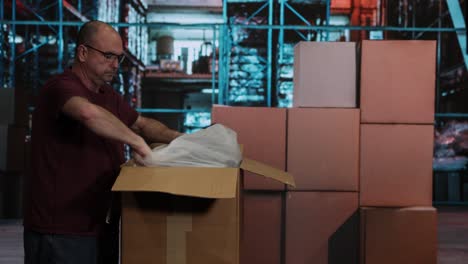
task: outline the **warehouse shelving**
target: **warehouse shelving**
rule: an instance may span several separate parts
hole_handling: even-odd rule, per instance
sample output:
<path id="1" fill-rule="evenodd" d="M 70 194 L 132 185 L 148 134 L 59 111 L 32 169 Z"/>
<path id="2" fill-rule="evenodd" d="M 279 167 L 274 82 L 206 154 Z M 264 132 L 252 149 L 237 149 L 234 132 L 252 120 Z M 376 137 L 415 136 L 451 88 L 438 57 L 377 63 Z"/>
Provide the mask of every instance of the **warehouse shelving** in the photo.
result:
<path id="1" fill-rule="evenodd" d="M 145 115 L 162 121 L 167 125 L 180 131 L 188 131 L 204 125 L 204 124 L 197 122 L 196 118 L 200 118 L 210 114 L 210 108 L 213 103 L 215 93 L 203 93 L 202 90 L 211 90 L 216 88 L 216 81 L 212 81 L 212 74 L 192 74 L 151 72 L 147 72 L 143 84 L 142 95 L 143 93 L 142 107 L 138 110 Z M 195 95 L 198 95 L 195 101 L 189 99 Z"/>
<path id="2" fill-rule="evenodd" d="M 274 9 L 274 5 L 275 1 L 271 0 L 261 1 L 225 1 L 223 3 L 223 13 L 228 29 L 228 42 L 227 49 L 229 50 L 228 63 L 230 70 L 227 76 L 227 83 L 225 88 L 227 91 L 226 103 L 233 105 L 264 105 L 271 106 L 272 79 L 270 78 L 272 71 L 272 29 L 256 29 L 255 25 L 273 25 Z M 252 26 L 251 28 L 243 27 L 247 25 Z"/>
<path id="3" fill-rule="evenodd" d="M 277 41 L 276 52 L 277 59 L 275 80 L 277 105 L 281 107 L 292 107 L 292 96 L 294 87 L 293 83 L 294 45 L 301 41 L 314 41 L 327 40 L 328 36 L 328 32 L 305 30 L 292 30 L 278 29 Z M 315 1 L 306 5 L 300 1 L 293 1 L 279 0 L 279 25 L 305 25 L 309 26 L 316 25 L 328 25 L 330 17 L 330 1 Z"/>
<path id="4" fill-rule="evenodd" d="M 324 23 L 315 26 L 311 23 L 305 23 L 313 20 L 313 15 L 305 11 L 297 1 L 276 0 L 252 1 L 225 1 L 223 3 L 223 12 L 225 23 L 216 25 L 219 42 L 219 65 L 231 65 L 233 43 L 232 38 L 232 32 L 236 30 L 250 30 L 263 31 L 264 37 L 261 43 L 263 50 L 265 65 L 264 93 L 265 97 L 263 104 L 267 106 L 278 105 L 277 95 L 283 81 L 280 76 L 283 60 L 284 48 L 288 49 L 299 40 L 314 40 L 302 32 L 314 32 L 318 31 L 327 32 L 331 30 L 349 30 L 353 32 L 379 30 L 390 32 L 397 32 L 402 25 L 390 28 L 376 27 L 345 26 L 338 28 L 326 28 L 331 13 L 336 12 L 346 13 L 351 12 L 348 6 L 339 6 L 334 10 L 330 5 L 330 1 L 307 1 L 316 3 L 320 12 L 319 16 Z M 57 16 L 56 21 L 45 22 L 40 20 L 29 24 L 29 28 L 36 27 L 42 31 L 46 28 L 54 28 L 58 35 L 62 27 L 62 36 L 70 35 L 70 28 L 77 30 L 75 26 L 69 23 L 73 21 L 79 22 L 84 20 L 93 12 L 88 1 L 59 1 L 53 2 L 49 1 L 50 7 L 39 7 L 49 12 L 53 9 L 63 9 L 62 16 Z M 248 15 L 254 17 L 260 14 L 265 17 L 265 22 L 260 25 L 256 25 L 241 23 L 236 23 L 229 19 L 228 11 L 229 6 L 249 6 Z M 218 103 L 230 104 L 229 99 L 229 82 L 231 78 L 227 67 L 220 67 L 218 76 L 213 76 L 218 80 L 219 92 L 216 99 Z M 36 56 L 37 51 L 46 48 L 47 44 L 43 42 L 28 50 L 31 55 L 19 54 L 11 54 L 7 52 L 15 52 L 17 49 L 2 50 L 3 54 L 7 54 L 9 61 L 2 60 L 0 68 L 9 69 L 8 73 L 15 73 L 14 66 L 10 62 L 13 57 L 19 57 Z M 56 71 L 60 71 L 66 65 L 67 55 L 70 49 L 65 41 L 62 45 L 57 45 L 58 51 L 63 57 L 56 55 L 57 67 Z M 116 26 L 120 28 L 147 28 L 161 26 L 141 21 L 126 21 Z M 143 54 L 143 51 L 131 52 L 126 51 L 131 65 L 136 65 L 141 73 L 144 68 L 144 61 L 133 53 Z M 139 6 L 136 10 L 145 10 L 146 6 L 137 0 L 127 3 L 131 6 Z M 14 18 L 3 14 L 6 21 L 30 20 L 32 18 Z M 2 82 L 13 86 L 13 80 L 5 81 L 9 74 L 2 74 Z M 373 10 L 373 6 L 361 7 L 361 16 L 367 16 L 363 10 Z M 14 23 L 4 23 L 5 26 L 12 28 L 22 26 Z M 288 40 L 287 35 L 295 35 L 299 37 L 295 40 Z M 31 79 L 44 79 L 42 75 Z M 326 33 L 322 33 L 322 40 L 325 40 Z M 123 71 L 129 70 L 123 64 Z M 401 32 L 414 32 L 409 30 Z M 286 64 L 287 68 L 292 64 Z"/>
<path id="5" fill-rule="evenodd" d="M 277 96 L 285 96 L 278 93 L 285 81 L 289 81 L 287 87 L 292 79 L 286 80 L 281 77 L 284 49 L 288 49 L 299 40 L 314 40 L 300 32 L 327 32 L 331 30 L 320 26 L 313 26 L 314 16 L 319 16 L 323 27 L 327 25 L 331 13 L 336 12 L 347 13 L 350 9 L 346 6 L 338 6 L 335 11 L 330 9 L 330 1 L 307 1 L 317 6 L 315 10 L 320 10 L 320 14 L 310 14 L 298 1 L 274 0 L 266 0 L 262 1 L 223 1 L 223 14 L 225 25 L 216 25 L 219 42 L 219 65 L 229 65 L 225 67 L 220 67 L 218 76 L 214 76 L 218 81 L 219 91 L 216 102 L 224 104 L 230 104 L 229 95 L 229 83 L 232 78 L 229 73 L 229 67 L 231 63 L 233 43 L 232 38 L 232 31 L 247 30 L 262 32 L 264 37 L 261 43 L 264 55 L 265 69 L 263 73 L 266 77 L 264 87 L 265 98 L 263 104 L 268 106 L 279 105 Z M 79 21 L 82 21 L 93 12 L 89 1 L 56 1 L 55 8 L 60 5 L 59 2 L 63 2 L 63 7 Z M 246 23 L 238 23 L 231 21 L 228 14 L 229 6 L 239 6 L 248 7 L 247 14 L 252 18 L 261 14 L 266 21 L 260 25 L 254 25 Z M 131 52 L 127 53 L 131 65 L 137 65 L 140 72 L 144 70 L 144 62 Z M 122 29 L 156 27 L 161 25 L 150 24 L 138 21 L 130 21 L 136 22 L 136 26 L 118 26 Z M 145 10 L 146 6 L 138 0 L 134 0 L 126 4 L 133 7 L 137 6 L 136 10 Z M 62 13 L 62 18 L 52 22 L 60 22 L 64 25 L 74 19 L 67 17 L 68 12 Z M 53 27 L 67 29 L 69 24 L 65 27 L 58 24 L 49 23 L 49 25 L 37 23 L 37 27 Z M 334 30 L 349 30 L 358 32 L 360 28 L 342 27 Z M 63 64 L 58 61 L 66 58 L 57 57 L 58 71 Z M 299 38 L 293 40 L 289 40 L 287 35 L 294 35 Z M 373 6 L 365 6 L 360 9 L 372 10 Z M 123 72 L 130 69 L 123 64 Z M 327 34 L 322 34 L 324 40 Z M 273 42 L 279 43 L 274 47 Z M 10 68 L 10 73 L 15 71 Z M 52 6 L 46 9 L 52 10 Z M 372 30 L 371 26 L 366 30 Z M 69 50 L 65 46 L 63 50 Z M 291 63 L 285 66 L 290 67 Z M 66 31 L 64 35 L 69 35 Z M 85 11 L 83 6 L 87 7 Z M 204 25 L 209 27 L 212 25 Z"/>
<path id="6" fill-rule="evenodd" d="M 260 62 L 266 64 L 263 72 L 265 80 L 264 88 L 258 89 L 264 93 L 264 98 L 259 105 L 271 106 L 276 105 L 284 107 L 290 106 L 292 95 L 292 76 L 284 79 L 284 70 L 292 68 L 292 62 L 283 60 L 284 49 L 291 50 L 291 46 L 301 40 L 325 40 L 328 34 L 328 30 L 312 30 L 308 28 L 315 25 L 318 20 L 320 26 L 328 26 L 331 10 L 331 1 L 296 1 L 292 0 L 242 1 L 224 1 L 223 6 L 224 15 L 231 38 L 228 49 L 236 51 L 237 46 L 249 48 L 249 44 L 254 47 L 261 46 L 264 56 L 259 56 Z M 239 41 L 240 37 L 236 37 L 237 32 L 248 34 L 256 34 L 261 37 Z M 232 101 L 237 97 L 229 96 L 226 103 L 234 105 L 239 104 L 253 104 L 248 100 Z M 239 71 L 235 70 L 228 75 L 228 83 L 236 83 L 239 75 Z M 236 9 L 243 13 L 244 18 L 240 19 L 233 14 Z M 307 31 L 316 35 L 312 38 L 305 35 L 300 31 Z M 233 67 L 232 59 L 237 57 L 230 52 L 229 56 L 231 60 L 229 66 Z M 236 90 L 228 86 L 224 88 L 231 92 Z M 307 28 L 298 28 L 302 26 Z"/>
<path id="7" fill-rule="evenodd" d="M 165 83 L 176 82 L 180 85 L 178 89 L 188 91 L 199 91 L 201 86 L 212 89 L 208 103 L 237 104 L 230 99 L 229 81 L 236 79 L 231 75 L 230 68 L 232 63 L 234 42 L 232 38 L 233 32 L 242 30 L 261 32 L 262 38 L 260 42 L 242 43 L 261 49 L 263 63 L 266 68 L 260 72 L 266 76 L 262 80 L 264 87 L 263 102 L 251 105 L 280 106 L 289 106 L 288 100 L 282 101 L 291 90 L 292 80 L 283 66 L 291 67 L 292 46 L 299 40 L 328 40 L 327 32 L 338 31 L 351 31 L 351 40 L 357 40 L 368 37 L 368 32 L 381 31 L 387 39 L 438 39 L 438 81 L 436 109 L 436 119 L 440 119 L 442 114 L 455 118 L 465 118 L 466 107 L 460 103 L 460 108 L 453 108 L 451 104 L 465 98 L 466 66 L 460 63 L 461 54 L 453 43 L 457 32 L 464 32 L 465 28 L 455 28 L 452 23 L 444 1 L 427 1 L 427 5 L 421 5 L 417 7 L 400 5 L 406 1 L 382 1 L 388 9 L 376 14 L 376 6 L 363 4 L 357 12 L 352 6 L 330 6 L 333 1 L 307 1 L 316 4 L 321 23 L 311 23 L 316 15 L 306 11 L 298 2 L 282 0 L 235 1 L 223 0 L 223 24 L 187 25 L 172 25 L 149 23 L 144 19 L 128 21 L 122 19 L 112 21 L 120 30 L 134 28 L 138 28 L 141 34 L 144 29 L 169 27 L 178 28 L 212 28 L 214 36 L 210 38 L 218 41 L 218 53 L 213 53 L 219 61 L 218 74 L 196 75 L 191 76 L 154 74 L 153 78 Z M 0 71 L 2 75 L 0 79 L 0 87 L 25 87 L 35 92 L 48 75 L 62 70 L 69 63 L 74 48 L 72 37 L 83 20 L 98 18 L 98 13 L 95 7 L 96 1 L 27 1 L 8 1 L 0 0 Z M 138 90 L 146 64 L 141 55 L 145 53 L 143 49 L 139 50 L 126 50 L 127 59 L 120 72 L 116 86 L 141 113 L 175 113 L 181 114 L 201 112 L 209 112 L 209 109 L 188 109 L 183 103 L 173 108 L 141 106 L 142 99 Z M 245 21 L 249 21 L 249 17 L 263 16 L 265 20 L 260 24 L 241 23 L 230 20 L 229 7 L 246 6 L 247 15 Z M 350 25 L 330 26 L 330 18 L 333 12 L 350 16 Z M 134 0 L 126 3 L 142 15 L 148 6 L 142 1 Z M 13 36 L 17 35 L 32 41 L 20 45 L 15 44 Z M 193 88 L 196 84 L 200 88 Z M 451 43 L 450 48 L 446 43 Z"/>
<path id="8" fill-rule="evenodd" d="M 464 147 L 464 141 L 459 140 L 463 137 L 468 118 L 468 114 L 458 113 L 438 113 L 436 116 L 435 127 L 436 133 L 434 151 L 435 149 L 434 157 L 433 182 L 433 204 L 438 206 L 443 205 L 468 205 L 468 170 L 465 162 L 466 156 L 466 150 Z M 446 158 L 443 154 L 447 152 L 452 152 L 456 153 L 456 157 Z M 446 143 L 444 139 L 450 139 L 451 137 L 454 141 L 450 143 Z M 451 135 L 443 134 L 454 131 Z"/>
<path id="9" fill-rule="evenodd" d="M 222 74 L 225 70 L 226 65 L 222 58 L 226 49 L 222 46 L 222 26 L 215 24 L 192 24 L 188 25 L 162 24 L 147 24 L 153 31 L 154 40 L 173 32 L 179 32 L 183 29 L 196 34 L 187 33 L 191 41 L 190 48 L 185 48 L 191 54 L 185 54 L 185 62 L 177 67 L 163 66 L 167 63 L 174 62 L 175 56 L 182 55 L 182 44 L 173 42 L 174 40 L 163 39 L 174 43 L 169 44 L 174 46 L 170 58 L 163 54 L 153 54 L 154 65 L 149 64 L 146 68 L 143 80 L 142 101 L 141 107 L 136 109 L 145 115 L 156 118 L 164 122 L 171 127 L 186 132 L 205 126 L 198 121 L 210 115 L 211 104 L 219 103 L 220 97 L 218 91 L 219 84 L 225 79 Z M 197 93 L 203 104 L 194 108 L 189 101 Z M 154 32 L 162 32 L 163 36 Z M 195 63 L 202 60 L 202 63 Z M 156 51 L 160 49 L 152 48 Z"/>
<path id="10" fill-rule="evenodd" d="M 147 70 L 145 74 L 146 78 L 154 78 L 167 79 L 168 81 L 173 80 L 187 81 L 188 82 L 195 80 L 209 80 L 211 81 L 212 74 L 189 74 L 174 72 L 169 73 L 159 72 L 152 72 Z"/>
<path id="11" fill-rule="evenodd" d="M 7 27 L 10 35 L 21 37 L 24 41 L 18 44 L 8 40 L 10 49 L 2 49 L 2 58 L 0 64 L 0 69 L 3 73 L 8 69 L 7 74 L 1 74 L 2 87 L 20 87 L 27 90 L 34 96 L 38 90 L 49 76 L 62 71 L 71 64 L 75 47 L 74 43 L 78 28 L 84 22 L 94 19 L 98 19 L 112 23 L 118 23 L 125 19 L 123 4 L 118 0 L 97 1 L 93 0 L 57 1 L 25 1 L 2 1 L 2 12 L 5 3 L 7 7 L 11 6 L 11 13 L 2 13 L 2 22 L 6 20 L 13 22 L 25 21 L 21 24 L 9 23 L 2 24 L 2 29 Z M 125 47 L 125 54 L 127 58 L 117 79 L 119 80 L 114 86 L 128 98 L 130 102 L 136 106 L 141 76 L 144 70 L 147 51 L 147 28 L 134 26 L 142 37 L 132 39 L 142 40 L 138 43 L 134 42 L 130 47 Z M 141 24 L 145 23 L 147 5 L 145 1 L 136 0 L 129 3 L 132 9 L 139 11 L 134 22 Z M 48 22 L 44 17 L 52 18 L 53 23 Z M 16 76 L 16 78 L 7 78 L 10 76 Z M 23 52 L 17 52 L 22 48 Z"/>

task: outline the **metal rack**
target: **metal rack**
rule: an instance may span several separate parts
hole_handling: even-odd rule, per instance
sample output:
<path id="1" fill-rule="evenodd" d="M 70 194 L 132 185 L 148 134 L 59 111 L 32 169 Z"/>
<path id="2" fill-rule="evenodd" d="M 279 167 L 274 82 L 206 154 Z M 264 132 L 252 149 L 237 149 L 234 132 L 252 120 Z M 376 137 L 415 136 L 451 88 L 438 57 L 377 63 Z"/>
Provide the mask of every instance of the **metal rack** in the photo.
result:
<path id="1" fill-rule="evenodd" d="M 466 32 L 466 26 L 461 20 L 460 16 L 453 16 L 450 10 L 457 9 L 458 15 L 461 9 L 459 1 L 451 1 L 445 13 L 443 7 L 446 1 L 441 1 L 434 8 L 438 9 L 433 22 L 423 23 L 415 20 L 415 13 L 407 13 L 406 17 L 414 17 L 406 24 L 399 24 L 387 26 L 369 25 L 338 26 L 329 24 L 332 11 L 331 0 L 319 1 L 324 11 L 322 23 L 314 25 L 303 11 L 295 5 L 294 1 L 280 0 L 236 1 L 223 0 L 223 24 L 193 24 L 189 25 L 173 24 L 149 23 L 143 20 L 137 21 L 108 21 L 118 29 L 131 28 L 138 28 L 142 30 L 152 28 L 188 28 L 211 29 L 213 33 L 212 39 L 218 42 L 218 59 L 213 45 L 213 69 L 217 58 L 219 62 L 218 72 L 203 76 L 203 82 L 211 86 L 211 104 L 231 104 L 229 93 L 230 69 L 233 43 L 232 38 L 232 30 L 256 30 L 265 32 L 264 46 L 265 50 L 265 106 L 277 106 L 280 80 L 279 72 L 281 65 L 286 64 L 284 51 L 287 45 L 293 45 L 295 41 L 289 41 L 286 36 L 292 31 L 300 40 L 315 40 L 302 32 L 318 32 L 319 40 L 328 40 L 330 36 L 328 32 L 345 30 L 356 33 L 354 36 L 362 36 L 361 32 L 382 31 L 388 36 L 398 36 L 410 39 L 438 39 L 437 62 L 438 65 L 435 120 L 448 119 L 468 119 L 468 113 L 442 112 L 440 105 L 449 99 L 442 98 L 446 88 L 439 85 L 441 75 L 446 74 L 451 78 L 450 72 L 460 69 L 466 74 L 466 46 L 461 48 L 464 61 L 453 68 L 441 68 L 445 47 L 440 47 L 444 34 L 453 34 L 459 40 Z M 49 46 L 49 40 L 55 38 L 57 42 L 50 70 L 59 72 L 63 70 L 73 48 L 67 41 L 76 29 L 89 19 L 97 18 L 97 0 L 50 1 L 41 6 L 39 1 L 23 4 L 29 0 L 11 1 L 0 0 L 0 88 L 19 88 L 14 77 L 21 72 L 30 74 L 31 91 L 37 91 L 43 78 L 38 69 L 44 65 L 40 60 L 41 52 L 45 52 Z M 185 109 L 182 104 L 179 108 L 164 108 L 142 107 L 138 87 L 138 79 L 142 77 L 145 66 L 144 61 L 127 49 L 126 53 L 129 63 L 124 65 L 121 74 L 122 83 L 128 83 L 123 88 L 123 92 L 140 113 L 147 114 L 180 114 L 210 112 L 210 108 L 198 109 Z M 258 25 L 246 23 L 234 23 L 230 19 L 228 9 L 230 5 L 245 3 L 258 8 L 250 10 L 246 22 L 261 13 L 266 13 L 266 23 Z M 25 47 L 24 51 L 18 52 L 14 36 L 19 32 L 25 37 L 36 41 Z M 129 5 L 136 6 L 141 10 L 146 10 L 141 0 L 132 0 Z M 294 24 L 287 19 L 288 15 L 303 23 Z M 55 20 L 49 21 L 43 17 L 52 14 Z M 123 76 L 122 72 L 128 72 L 133 70 L 132 76 Z M 27 57 L 29 64 L 23 65 L 19 63 Z M 454 17 L 458 17 L 454 26 L 450 24 Z M 39 38 L 46 32 L 51 38 Z M 347 8 L 340 7 L 341 12 L 347 12 Z M 26 72 L 20 67 L 30 67 Z"/>
<path id="2" fill-rule="evenodd" d="M 15 1 L 8 1 L 0 0 L 1 10 L 0 9 L 2 39 L 8 41 L 8 49 L 1 48 L 0 65 L 0 88 L 11 88 L 20 87 L 27 90 L 34 94 L 45 80 L 53 73 L 62 72 L 64 68 L 68 66 L 74 52 L 74 41 L 78 28 L 86 21 L 99 18 L 103 20 L 107 20 L 117 24 L 121 15 L 119 5 L 99 6 L 97 0 L 79 0 L 71 1 L 61 0 L 44 2 L 23 0 Z M 126 47 L 125 52 L 128 59 L 123 66 L 127 69 L 137 67 L 137 71 L 141 72 L 145 68 L 141 58 L 145 51 L 139 51 L 137 55 Z M 18 35 L 26 40 L 19 46 L 15 43 L 14 39 Z M 21 83 L 15 83 L 15 77 L 18 73 L 29 74 L 23 78 L 18 78 Z M 4 14 L 4 5 L 11 8 L 11 14 Z M 140 0 L 129 3 L 133 5 L 142 5 Z M 55 20 L 48 21 L 43 17 L 55 17 Z M 139 26 L 145 21 L 142 13 L 143 20 L 137 21 Z M 18 53 L 17 50 L 21 48 L 25 50 Z M 129 91 L 128 87 L 120 90 Z M 139 9 L 144 10 L 143 5 Z M 105 9 L 105 12 L 98 12 Z M 134 26 L 141 29 L 142 27 Z"/>
<path id="3" fill-rule="evenodd" d="M 329 31 L 325 31 L 323 35 L 321 31 L 314 31 L 315 39 L 312 39 L 311 31 L 310 30 L 306 36 L 298 30 L 289 30 L 289 32 L 293 32 L 296 38 L 286 37 L 285 34 L 286 29 L 279 29 L 278 37 L 277 52 L 277 59 L 275 79 L 276 89 L 276 100 L 279 107 L 292 107 L 292 95 L 294 87 L 293 82 L 294 47 L 294 45 L 300 41 L 319 41 L 323 38 L 324 41 L 328 41 Z M 279 25 L 288 25 L 302 23 L 308 26 L 313 26 L 316 16 L 319 17 L 321 25 L 330 25 L 331 1 L 319 1 L 314 7 L 315 12 L 306 16 L 307 12 L 297 10 L 300 8 L 304 9 L 304 5 L 291 3 L 286 0 L 279 0 L 279 7 L 280 11 L 279 20 Z M 292 16 L 292 19 L 287 19 L 288 13 Z M 294 20 L 291 22 L 288 20 Z"/>
<path id="4" fill-rule="evenodd" d="M 450 32 L 464 32 L 464 28 L 420 27 L 403 27 L 345 26 L 329 26 L 330 13 L 330 1 L 318 1 L 325 5 L 325 15 L 326 19 L 323 25 L 312 25 L 307 18 L 296 9 L 292 1 L 280 0 L 249 1 L 260 6 L 257 10 L 253 10 L 249 17 L 254 16 L 261 12 L 267 13 L 267 23 L 263 25 L 255 25 L 231 23 L 228 16 L 228 5 L 237 4 L 248 1 L 233 1 L 223 0 L 223 15 L 225 23 L 221 24 L 187 25 L 165 25 L 139 22 L 131 23 L 113 23 L 118 28 L 133 27 L 143 28 L 156 27 L 200 27 L 215 28 L 213 39 L 219 39 L 219 74 L 211 77 L 218 80 L 217 86 L 219 93 L 213 95 L 213 102 L 224 104 L 230 104 L 228 96 L 230 76 L 228 66 L 230 62 L 232 43 L 230 36 L 233 29 L 258 30 L 265 30 L 267 37 L 265 41 L 266 56 L 265 60 L 266 69 L 265 106 L 276 106 L 278 85 L 278 69 L 284 58 L 285 32 L 289 31 L 300 32 L 301 39 L 308 40 L 309 36 L 303 35 L 300 31 L 324 32 L 324 41 L 327 37 L 327 31 L 347 30 L 357 32 L 379 30 L 387 32 L 431 32 L 435 33 Z M 17 27 L 27 25 L 33 28 L 46 28 L 56 32 L 58 42 L 57 47 L 57 59 L 56 71 L 63 71 L 66 46 L 63 40 L 69 28 L 76 28 L 89 17 L 90 11 L 83 11 L 84 1 L 78 0 L 74 5 L 66 1 L 51 2 L 48 6 L 39 9 L 29 8 L 33 11 L 40 11 L 32 15 L 37 20 L 28 20 L 18 19 L 16 3 L 22 1 L 11 1 L 11 14 L 5 15 L 5 1 L 1 0 L 0 16 L 2 28 L 8 27 L 8 30 L 1 31 L 4 41 L 7 32 L 11 35 L 16 35 Z M 0 79 L 1 87 L 15 87 L 14 78 L 6 79 L 10 76 L 15 76 L 18 60 L 27 56 L 35 56 L 35 65 L 38 65 L 37 56 L 38 51 L 46 45 L 45 41 L 36 44 L 20 54 L 16 54 L 15 44 L 10 40 L 7 46 L 3 41 L 2 45 L 8 49 L 1 48 L 1 58 L 8 58 L 8 60 L 0 59 L 0 71 L 2 75 Z M 40 10 L 45 11 L 56 8 L 58 18 L 54 21 L 46 21 L 41 14 Z M 289 25 L 285 13 L 289 13 L 303 21 L 305 25 Z M 140 71 L 144 70 L 144 64 L 131 53 L 127 53 L 133 64 L 138 65 Z M 96 4 L 97 1 L 87 1 L 86 4 Z M 140 1 L 135 0 L 131 2 L 139 3 Z"/>
<path id="5" fill-rule="evenodd" d="M 253 1 L 233 1 L 223 0 L 223 14 L 224 20 L 227 26 L 228 34 L 234 31 L 247 31 L 262 30 L 266 31 L 266 41 L 264 45 L 266 52 L 266 58 L 264 59 L 266 80 L 265 99 L 262 104 L 269 107 L 277 104 L 278 98 L 277 90 L 279 85 L 278 81 L 279 79 L 278 72 L 283 62 L 284 38 L 287 22 L 286 20 L 287 14 L 286 10 L 290 12 L 293 17 L 297 18 L 307 26 L 313 26 L 309 18 L 299 12 L 294 6 L 293 1 L 279 0 Z M 232 6 L 241 4 L 244 9 L 247 5 L 252 7 L 246 19 L 237 22 L 229 13 Z M 324 16 L 326 17 L 324 25 L 328 25 L 330 14 L 330 0 L 325 1 L 315 1 L 314 6 L 324 7 L 325 12 Z M 260 25 L 251 24 L 250 21 L 261 13 L 266 22 Z M 299 30 L 294 28 L 295 24 L 289 24 L 302 38 L 307 40 L 307 37 L 302 35 Z M 227 47 L 230 51 L 233 44 L 231 38 L 228 43 Z M 235 76 L 226 75 L 228 82 Z M 229 91 L 229 85 L 223 87 L 225 91 Z M 231 104 L 230 100 L 226 100 L 225 104 Z M 226 57 L 231 58 L 231 53 Z"/>

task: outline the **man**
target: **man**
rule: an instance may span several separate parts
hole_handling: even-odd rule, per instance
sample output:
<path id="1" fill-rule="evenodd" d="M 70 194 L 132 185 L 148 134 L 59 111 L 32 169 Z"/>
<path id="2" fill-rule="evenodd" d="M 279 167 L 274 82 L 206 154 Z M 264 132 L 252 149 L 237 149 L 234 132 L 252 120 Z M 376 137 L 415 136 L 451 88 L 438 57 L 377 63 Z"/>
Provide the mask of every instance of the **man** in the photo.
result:
<path id="1" fill-rule="evenodd" d="M 32 142 L 32 174 L 26 189 L 24 223 L 24 235 L 25 263 L 96 263 L 100 254 L 98 243 L 105 227 L 106 216 L 111 203 L 111 188 L 119 171 L 119 167 L 124 161 L 124 144 L 128 144 L 141 158 L 148 155 L 152 152 L 143 137 L 152 142 L 170 142 L 181 134 L 170 129 L 158 121 L 140 116 L 109 85 L 117 71 L 120 63 L 123 59 L 123 49 L 121 37 L 110 25 L 99 21 L 90 21 L 83 25 L 79 33 L 75 59 L 71 69 L 50 79 L 40 91 L 33 117 Z"/>

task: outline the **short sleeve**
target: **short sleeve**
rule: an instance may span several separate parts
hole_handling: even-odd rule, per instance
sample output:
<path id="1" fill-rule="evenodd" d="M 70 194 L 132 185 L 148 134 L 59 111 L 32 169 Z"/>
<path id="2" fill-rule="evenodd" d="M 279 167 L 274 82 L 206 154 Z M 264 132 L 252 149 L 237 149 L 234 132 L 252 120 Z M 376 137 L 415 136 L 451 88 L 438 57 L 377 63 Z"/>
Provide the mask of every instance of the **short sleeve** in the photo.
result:
<path id="1" fill-rule="evenodd" d="M 116 98 L 117 96 L 118 107 L 119 119 L 125 124 L 129 127 L 131 127 L 136 121 L 139 115 L 137 111 L 130 106 L 127 102 L 125 102 L 122 96 L 116 92 L 115 93 Z"/>
<path id="2" fill-rule="evenodd" d="M 64 105 L 67 101 L 73 97 L 77 96 L 87 98 L 87 94 L 86 90 L 84 90 L 82 85 L 73 80 L 65 79 L 57 79 L 56 82 L 49 86 L 47 93 L 49 98 L 54 99 L 50 102 L 55 104 L 55 108 L 57 111 L 61 111 Z"/>

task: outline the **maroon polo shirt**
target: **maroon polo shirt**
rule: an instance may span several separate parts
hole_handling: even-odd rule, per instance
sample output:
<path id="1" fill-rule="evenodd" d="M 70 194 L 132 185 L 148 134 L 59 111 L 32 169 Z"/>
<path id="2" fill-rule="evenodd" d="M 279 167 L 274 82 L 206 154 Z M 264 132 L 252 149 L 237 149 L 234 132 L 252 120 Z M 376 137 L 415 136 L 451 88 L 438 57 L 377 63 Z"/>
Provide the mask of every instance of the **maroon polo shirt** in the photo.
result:
<path id="1" fill-rule="evenodd" d="M 91 102 L 106 109 L 128 126 L 132 125 L 136 120 L 138 115 L 110 85 L 101 86 L 99 93 L 92 92 L 86 88 L 73 72 L 68 70 L 63 73 L 50 79 L 41 90 L 33 116 L 32 139 L 32 172 L 26 186 L 24 221 L 24 228 L 46 233 L 80 235 L 96 235 L 104 222 L 110 202 L 110 191 L 119 171 L 119 167 L 124 161 L 123 144 L 97 135 L 81 123 L 68 116 L 62 112 L 63 105 L 73 96 L 79 96 L 87 99 Z"/>

